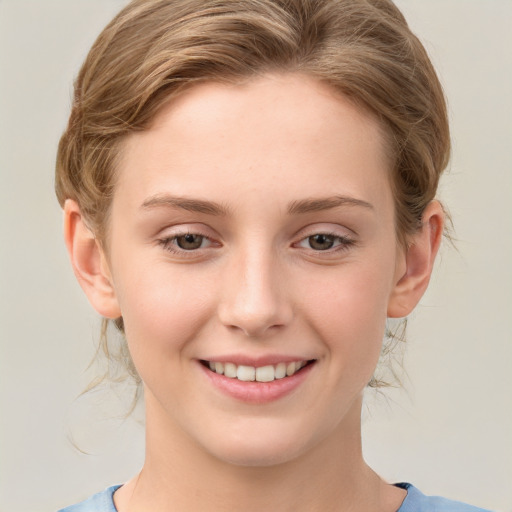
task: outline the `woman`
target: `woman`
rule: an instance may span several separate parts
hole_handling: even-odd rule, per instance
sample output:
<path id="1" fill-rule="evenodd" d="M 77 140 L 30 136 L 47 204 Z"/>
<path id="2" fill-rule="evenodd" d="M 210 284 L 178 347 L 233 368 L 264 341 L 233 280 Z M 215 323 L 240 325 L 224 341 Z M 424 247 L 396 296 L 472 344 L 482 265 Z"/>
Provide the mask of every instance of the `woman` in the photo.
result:
<path id="1" fill-rule="evenodd" d="M 59 146 L 56 189 L 65 213 L 65 237 L 75 274 L 95 310 L 121 328 L 144 391 L 146 410 L 146 460 L 142 471 L 123 486 L 116 486 L 69 510 L 259 510 L 263 509 L 393 511 L 477 509 L 439 498 L 427 498 L 409 484 L 388 485 L 366 465 L 362 457 L 360 425 L 362 393 L 367 384 L 379 385 L 373 375 L 381 352 L 387 318 L 405 318 L 415 307 L 427 287 L 444 226 L 444 212 L 434 193 L 449 157 L 449 133 L 443 92 L 427 55 L 393 4 L 386 1 L 155 1 L 141 0 L 130 3 L 99 36 L 78 76 L 70 122 Z"/>

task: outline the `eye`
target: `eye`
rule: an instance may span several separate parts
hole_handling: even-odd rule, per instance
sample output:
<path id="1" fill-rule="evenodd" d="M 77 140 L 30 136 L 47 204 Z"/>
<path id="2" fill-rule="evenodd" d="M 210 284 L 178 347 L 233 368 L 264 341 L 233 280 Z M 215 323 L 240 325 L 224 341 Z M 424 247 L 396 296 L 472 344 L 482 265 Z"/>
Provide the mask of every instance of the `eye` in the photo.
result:
<path id="1" fill-rule="evenodd" d="M 326 233 L 317 233 L 301 240 L 297 245 L 302 248 L 308 249 L 312 249 L 315 251 L 327 251 L 331 249 L 343 249 L 347 248 L 355 242 L 347 237 Z"/>
<path id="2" fill-rule="evenodd" d="M 174 238 L 176 244 L 180 249 L 187 250 L 193 250 L 201 248 L 207 240 L 203 235 L 193 234 L 189 233 L 187 234 L 178 236 Z"/>
<path id="3" fill-rule="evenodd" d="M 211 247 L 215 243 L 206 236 L 198 233 L 189 233 L 180 233 L 160 239 L 158 242 L 164 249 L 170 252 L 184 255 L 187 253 L 191 253 L 195 251 Z"/>
<path id="4" fill-rule="evenodd" d="M 319 250 L 327 250 L 333 247 L 336 238 L 331 235 L 321 234 L 317 234 L 307 238 L 307 242 L 312 249 Z"/>

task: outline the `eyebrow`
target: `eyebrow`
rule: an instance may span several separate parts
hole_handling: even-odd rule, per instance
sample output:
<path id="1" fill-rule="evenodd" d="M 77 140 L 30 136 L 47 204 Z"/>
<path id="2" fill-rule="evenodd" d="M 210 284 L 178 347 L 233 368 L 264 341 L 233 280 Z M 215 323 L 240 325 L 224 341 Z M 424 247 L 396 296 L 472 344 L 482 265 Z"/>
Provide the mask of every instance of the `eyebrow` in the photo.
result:
<path id="1" fill-rule="evenodd" d="M 345 206 L 357 206 L 372 210 L 374 209 L 372 204 L 363 200 L 347 196 L 331 196 L 333 197 L 321 198 L 312 198 L 291 202 L 288 208 L 288 214 L 301 214 L 325 210 Z"/>
<path id="2" fill-rule="evenodd" d="M 180 209 L 192 212 L 218 216 L 226 216 L 229 212 L 229 208 L 218 203 L 210 201 L 198 199 L 169 195 L 165 194 L 152 196 L 143 202 L 141 208 L 146 210 L 164 207 L 169 208 Z M 310 198 L 294 201 L 290 203 L 287 209 L 288 214 L 302 214 L 327 210 L 339 207 L 350 206 L 358 206 L 373 210 L 373 206 L 366 201 L 348 196 L 333 196 L 325 198 Z"/>
<path id="3" fill-rule="evenodd" d="M 156 195 L 145 200 L 142 204 L 141 209 L 151 209 L 161 207 L 180 209 L 192 212 L 218 216 L 224 216 L 228 214 L 228 208 L 220 204 L 215 202 L 198 199 L 177 196 L 165 195 Z"/>

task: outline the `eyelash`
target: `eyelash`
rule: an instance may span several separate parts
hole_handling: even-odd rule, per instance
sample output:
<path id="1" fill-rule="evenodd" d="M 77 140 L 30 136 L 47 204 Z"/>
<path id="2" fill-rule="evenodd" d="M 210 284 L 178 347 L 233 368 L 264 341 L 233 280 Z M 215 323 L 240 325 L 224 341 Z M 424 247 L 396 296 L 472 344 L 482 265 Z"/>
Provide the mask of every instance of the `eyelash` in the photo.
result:
<path id="1" fill-rule="evenodd" d="M 194 257 L 197 252 L 205 247 L 200 247 L 192 249 L 185 249 L 178 246 L 176 241 L 180 238 L 190 235 L 197 237 L 201 237 L 201 246 L 206 240 L 209 244 L 206 248 L 210 247 L 215 244 L 209 237 L 199 232 L 195 232 L 187 231 L 163 238 L 158 240 L 158 244 L 164 248 L 168 252 L 182 256 L 189 257 Z M 311 247 L 307 248 L 302 247 L 303 249 L 310 250 L 316 254 L 330 254 L 341 251 L 346 251 L 357 242 L 351 238 L 334 233 L 328 232 L 317 232 L 302 238 L 298 242 L 293 244 L 294 247 L 301 248 L 300 244 L 316 237 L 323 236 L 327 238 L 332 238 L 335 245 L 326 249 L 315 249 Z"/>
<path id="2" fill-rule="evenodd" d="M 316 250 L 312 248 L 307 248 L 307 250 L 312 250 L 316 254 L 331 254 L 335 252 L 348 250 L 352 246 L 356 244 L 355 240 L 349 237 L 335 233 L 330 232 L 326 232 L 320 231 L 307 236 L 302 238 L 298 243 L 294 244 L 296 246 L 300 246 L 301 243 L 309 240 L 315 237 L 322 236 L 332 238 L 334 243 L 338 242 L 338 244 L 333 247 L 323 250 Z"/>
<path id="3" fill-rule="evenodd" d="M 212 240 L 207 236 L 199 232 L 194 232 L 188 231 L 186 232 L 178 233 L 171 236 L 165 237 L 161 239 L 157 240 L 158 244 L 164 248 L 164 250 L 174 254 L 178 254 L 181 256 L 190 257 L 194 257 L 196 252 L 200 249 L 204 249 L 204 247 L 199 247 L 196 249 L 186 249 L 180 248 L 177 244 L 177 239 L 191 235 L 197 237 L 201 237 L 202 239 L 201 246 L 204 241 L 208 241 L 210 245 L 209 246 L 213 244 Z"/>

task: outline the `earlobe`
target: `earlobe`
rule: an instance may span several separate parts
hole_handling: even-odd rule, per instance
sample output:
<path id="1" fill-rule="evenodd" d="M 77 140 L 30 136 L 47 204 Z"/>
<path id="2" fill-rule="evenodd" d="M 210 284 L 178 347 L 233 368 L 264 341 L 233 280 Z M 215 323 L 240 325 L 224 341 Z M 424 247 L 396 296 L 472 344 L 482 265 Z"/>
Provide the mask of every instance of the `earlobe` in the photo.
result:
<path id="1" fill-rule="evenodd" d="M 104 251 L 92 232 L 85 223 L 78 205 L 75 201 L 67 199 L 64 206 L 64 238 L 75 275 L 79 283 L 91 304 L 98 313 L 107 318 L 119 318 L 121 314 Z"/>
<path id="2" fill-rule="evenodd" d="M 401 318 L 410 314 L 421 298 L 426 290 L 428 285 L 442 237 L 444 221 L 444 214 L 441 204 L 437 201 L 432 201 L 425 209 L 422 219 L 422 226 L 412 237 L 411 242 L 405 254 L 405 272 L 401 272 L 398 276 L 388 304 L 388 318 Z"/>

